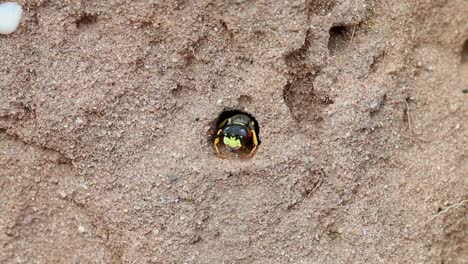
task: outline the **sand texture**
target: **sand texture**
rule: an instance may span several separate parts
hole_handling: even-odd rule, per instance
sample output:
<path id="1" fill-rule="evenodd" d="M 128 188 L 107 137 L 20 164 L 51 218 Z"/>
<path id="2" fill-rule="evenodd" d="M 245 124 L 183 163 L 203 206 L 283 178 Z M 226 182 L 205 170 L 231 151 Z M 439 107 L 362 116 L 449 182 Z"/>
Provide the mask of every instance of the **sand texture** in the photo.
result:
<path id="1" fill-rule="evenodd" d="M 468 263 L 468 43 L 468 0 L 394 0 L 390 1 L 352 0 L 230 0 L 107 1 L 85 0 L 19 0 L 25 11 L 18 31 L 0 38 L 0 263 Z M 212 148 L 212 124 L 223 110 L 243 110 L 253 115 L 259 123 L 261 144 L 251 160 L 217 159 Z"/>

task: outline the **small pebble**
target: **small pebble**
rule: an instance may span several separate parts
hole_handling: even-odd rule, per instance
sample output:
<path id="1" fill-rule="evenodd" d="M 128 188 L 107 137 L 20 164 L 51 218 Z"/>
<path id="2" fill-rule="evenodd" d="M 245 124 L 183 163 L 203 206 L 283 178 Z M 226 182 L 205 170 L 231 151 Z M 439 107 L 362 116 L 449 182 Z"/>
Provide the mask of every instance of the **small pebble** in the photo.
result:
<path id="1" fill-rule="evenodd" d="M 28 225 L 32 223 L 34 219 L 32 215 L 27 215 L 23 220 L 23 224 L 26 225 Z"/>
<path id="2" fill-rule="evenodd" d="M 85 233 L 86 231 L 85 227 L 80 225 L 78 228 L 78 232 L 81 234 Z"/>
<path id="3" fill-rule="evenodd" d="M 59 191 L 58 193 L 61 198 L 64 199 L 67 197 L 67 193 L 64 191 Z"/>
<path id="4" fill-rule="evenodd" d="M 23 12 L 22 8 L 19 4 L 12 2 L 5 2 L 0 4 L 0 34 L 10 34 L 14 32 L 18 27 L 21 19 L 22 13 Z"/>

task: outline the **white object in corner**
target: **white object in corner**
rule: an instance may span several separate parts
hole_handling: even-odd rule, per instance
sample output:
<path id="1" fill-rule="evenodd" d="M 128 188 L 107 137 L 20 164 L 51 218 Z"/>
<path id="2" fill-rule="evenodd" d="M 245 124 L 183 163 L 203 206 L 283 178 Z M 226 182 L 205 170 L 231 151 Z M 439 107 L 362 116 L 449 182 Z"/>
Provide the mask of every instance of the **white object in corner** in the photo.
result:
<path id="1" fill-rule="evenodd" d="M 21 5 L 18 4 L 14 2 L 3 2 L 5 3 L 0 3 L 0 34 L 9 34 L 14 32 L 18 28 L 21 18 L 23 10 L 22 9 Z"/>

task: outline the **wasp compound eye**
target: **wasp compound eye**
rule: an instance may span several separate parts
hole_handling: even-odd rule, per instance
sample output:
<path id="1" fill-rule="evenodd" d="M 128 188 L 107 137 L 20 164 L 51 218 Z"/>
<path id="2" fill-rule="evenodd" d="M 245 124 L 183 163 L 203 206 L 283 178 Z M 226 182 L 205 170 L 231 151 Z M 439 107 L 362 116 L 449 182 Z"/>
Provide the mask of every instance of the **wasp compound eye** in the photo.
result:
<path id="1" fill-rule="evenodd" d="M 231 154 L 235 154 L 240 157 L 252 158 L 255 153 L 260 143 L 259 136 L 259 130 L 258 123 L 252 115 L 241 111 L 233 110 L 235 111 L 225 111 L 220 114 L 216 121 L 215 131 L 213 131 L 214 136 L 213 145 L 216 155 L 221 158 L 226 158 Z"/>

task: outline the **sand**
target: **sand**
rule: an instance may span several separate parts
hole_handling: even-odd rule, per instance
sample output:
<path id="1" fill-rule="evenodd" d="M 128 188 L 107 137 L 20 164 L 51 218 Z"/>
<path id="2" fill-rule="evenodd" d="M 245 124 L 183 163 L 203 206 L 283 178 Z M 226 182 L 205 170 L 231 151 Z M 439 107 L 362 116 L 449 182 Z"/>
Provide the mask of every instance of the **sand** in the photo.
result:
<path id="1" fill-rule="evenodd" d="M 17 32 L 0 38 L 0 263 L 396 263 L 468 263 L 468 94 L 467 49 L 468 29 L 468 2 L 463 0 L 413 1 L 318 0 L 306 1 L 184 1 L 67 1 L 23 0 L 23 19 Z M 213 123 L 222 111 L 235 109 L 251 113 L 259 123 L 261 143 L 255 156 L 249 160 L 216 158 L 210 141 Z"/>

